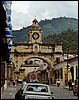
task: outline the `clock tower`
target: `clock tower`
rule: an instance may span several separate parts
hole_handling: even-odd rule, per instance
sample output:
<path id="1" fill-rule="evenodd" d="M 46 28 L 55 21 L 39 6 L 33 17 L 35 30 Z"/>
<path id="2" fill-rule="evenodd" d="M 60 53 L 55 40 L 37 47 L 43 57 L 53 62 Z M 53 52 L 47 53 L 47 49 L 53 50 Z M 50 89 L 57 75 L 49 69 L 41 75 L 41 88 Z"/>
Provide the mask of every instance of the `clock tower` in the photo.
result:
<path id="1" fill-rule="evenodd" d="M 29 40 L 27 41 L 31 44 L 32 43 L 37 43 L 42 44 L 42 30 L 38 24 L 38 22 L 36 18 L 33 20 L 33 23 L 29 29 L 28 38 Z"/>

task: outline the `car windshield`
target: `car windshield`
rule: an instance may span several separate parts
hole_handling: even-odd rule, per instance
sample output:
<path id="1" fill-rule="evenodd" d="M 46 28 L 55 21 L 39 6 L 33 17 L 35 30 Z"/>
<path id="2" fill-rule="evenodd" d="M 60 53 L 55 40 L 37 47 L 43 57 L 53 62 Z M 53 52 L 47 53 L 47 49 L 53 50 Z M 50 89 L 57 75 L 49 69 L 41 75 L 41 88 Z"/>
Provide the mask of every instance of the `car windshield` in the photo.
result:
<path id="1" fill-rule="evenodd" d="M 48 90 L 47 86 L 39 85 L 28 85 L 26 89 L 28 91 L 32 91 L 37 92 L 35 91 L 42 92 L 48 92 Z"/>

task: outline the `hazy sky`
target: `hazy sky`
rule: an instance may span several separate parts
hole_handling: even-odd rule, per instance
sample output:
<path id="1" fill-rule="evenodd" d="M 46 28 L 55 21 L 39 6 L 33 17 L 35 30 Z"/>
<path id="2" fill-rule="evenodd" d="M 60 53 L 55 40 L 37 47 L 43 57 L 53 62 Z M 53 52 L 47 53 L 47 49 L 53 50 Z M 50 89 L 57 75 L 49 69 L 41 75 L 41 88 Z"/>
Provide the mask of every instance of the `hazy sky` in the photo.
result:
<path id="1" fill-rule="evenodd" d="M 12 1 L 12 7 L 11 5 L 12 13 L 11 18 L 12 22 L 13 30 L 16 30 L 21 29 L 26 26 L 26 27 L 32 24 L 32 22 L 35 17 L 35 15 L 38 21 L 42 20 L 55 18 L 62 17 L 66 16 L 67 17 L 77 18 L 78 20 L 78 1 Z"/>

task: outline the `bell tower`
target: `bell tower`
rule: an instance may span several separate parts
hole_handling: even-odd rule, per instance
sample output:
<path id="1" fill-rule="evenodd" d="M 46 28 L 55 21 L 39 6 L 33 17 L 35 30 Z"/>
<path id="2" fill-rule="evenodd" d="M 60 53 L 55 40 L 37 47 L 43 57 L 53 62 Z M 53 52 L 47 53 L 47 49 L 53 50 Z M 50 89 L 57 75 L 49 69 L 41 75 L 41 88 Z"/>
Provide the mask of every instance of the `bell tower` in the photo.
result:
<path id="1" fill-rule="evenodd" d="M 37 43 L 42 44 L 42 30 L 38 24 L 38 22 L 36 18 L 32 21 L 33 23 L 29 29 L 28 38 L 29 40 L 27 41 L 31 44 L 32 43 Z"/>

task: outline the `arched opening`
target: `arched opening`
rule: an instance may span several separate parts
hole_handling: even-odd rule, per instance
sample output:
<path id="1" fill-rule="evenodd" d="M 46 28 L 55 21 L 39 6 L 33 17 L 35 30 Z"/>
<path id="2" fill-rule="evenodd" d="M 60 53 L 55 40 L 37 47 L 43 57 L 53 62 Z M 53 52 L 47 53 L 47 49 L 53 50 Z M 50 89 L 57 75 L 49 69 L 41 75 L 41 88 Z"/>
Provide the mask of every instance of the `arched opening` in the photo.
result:
<path id="1" fill-rule="evenodd" d="M 25 77 L 28 77 L 29 82 L 31 80 L 32 82 L 32 78 L 34 80 L 37 80 L 41 83 L 48 83 L 48 79 L 50 78 L 50 69 L 51 67 L 49 63 L 46 59 L 39 57 L 31 57 L 27 59 L 21 64 L 21 68 L 25 69 Z"/>

